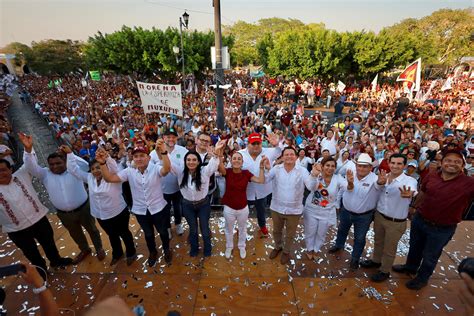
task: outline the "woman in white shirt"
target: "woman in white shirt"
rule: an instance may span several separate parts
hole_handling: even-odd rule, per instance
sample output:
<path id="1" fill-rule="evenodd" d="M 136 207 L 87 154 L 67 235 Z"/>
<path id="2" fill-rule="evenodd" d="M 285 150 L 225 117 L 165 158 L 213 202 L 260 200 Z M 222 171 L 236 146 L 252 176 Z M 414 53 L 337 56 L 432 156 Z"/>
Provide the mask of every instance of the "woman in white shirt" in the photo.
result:
<path id="1" fill-rule="evenodd" d="M 220 160 L 219 157 L 213 157 L 209 160 L 208 164 L 204 166 L 199 153 L 190 151 L 184 157 L 184 170 L 172 163 L 171 171 L 177 176 L 180 187 L 180 191 L 183 197 L 182 204 L 183 210 L 183 214 L 187 221 L 190 229 L 188 240 L 191 246 L 190 253 L 191 258 L 197 256 L 199 250 L 198 229 L 198 220 L 204 244 L 204 256 L 207 257 L 211 256 L 212 250 L 210 235 L 209 219 L 211 210 L 208 196 L 210 177 L 217 171 Z M 226 141 L 222 140 L 217 143 L 215 149 L 216 156 L 222 156 Z"/>
<path id="2" fill-rule="evenodd" d="M 308 165 L 310 165 L 314 163 L 314 158 L 310 158 L 306 156 L 306 152 L 305 149 L 299 149 L 298 152 L 298 160 L 297 158 L 296 164 L 301 166 L 302 167 L 307 170 L 308 169 Z"/>
<path id="3" fill-rule="evenodd" d="M 97 218 L 100 225 L 108 235 L 112 249 L 112 259 L 110 263 L 111 266 L 115 265 L 124 255 L 121 240 L 124 242 L 126 250 L 127 265 L 131 265 L 136 260 L 136 250 L 132 234 L 129 229 L 129 222 L 130 214 L 126 203 L 122 194 L 122 183 L 107 183 L 103 178 L 99 162 L 95 159 L 90 162 L 90 173 L 80 169 L 77 160 L 80 158 L 73 154 L 70 148 L 62 145 L 61 149 L 67 153 L 67 168 L 70 173 L 88 185 L 91 215 Z M 116 162 L 108 155 L 106 163 L 113 174 L 119 171 Z M 95 153 L 100 157 L 106 155 L 105 151 L 101 148 Z"/>
<path id="4" fill-rule="evenodd" d="M 349 150 L 345 149 L 342 149 L 339 154 L 339 158 L 337 159 L 336 174 L 340 175 L 343 177 L 345 177 L 347 170 L 352 170 L 355 174 L 356 168 L 355 164 L 350 158 L 350 154 Z"/>
<path id="5" fill-rule="evenodd" d="M 343 190 L 347 189 L 347 181 L 341 176 L 335 174 L 336 167 L 336 163 L 335 159 L 331 157 L 327 157 L 321 161 L 321 173 L 318 178 L 316 185 L 314 186 L 306 200 L 305 207 L 303 212 L 304 224 L 304 231 L 306 247 L 306 255 L 310 260 L 315 259 L 326 238 L 327 232 L 330 226 L 336 225 L 337 217 L 336 210 L 340 208 L 340 204 Z"/>

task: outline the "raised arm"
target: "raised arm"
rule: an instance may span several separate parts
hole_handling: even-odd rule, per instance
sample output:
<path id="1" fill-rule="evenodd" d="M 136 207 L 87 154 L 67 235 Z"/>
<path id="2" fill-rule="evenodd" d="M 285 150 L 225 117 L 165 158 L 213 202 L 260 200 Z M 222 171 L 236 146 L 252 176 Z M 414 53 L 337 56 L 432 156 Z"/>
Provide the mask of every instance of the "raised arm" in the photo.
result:
<path id="1" fill-rule="evenodd" d="M 219 159 L 218 172 L 223 176 L 227 175 L 226 174 L 226 169 L 224 163 L 224 157 L 220 157 Z"/>
<path id="2" fill-rule="evenodd" d="M 24 153 L 23 157 L 24 163 L 26 169 L 31 175 L 36 177 L 42 180 L 46 177 L 47 173 L 46 169 L 39 166 L 37 160 L 36 154 L 33 150 L 33 139 L 31 135 L 27 135 L 23 133 L 18 134 L 20 142 L 24 145 Z"/>
<path id="3" fill-rule="evenodd" d="M 112 173 L 109 169 L 106 162 L 108 155 L 105 151 L 99 151 L 99 149 L 96 153 L 96 160 L 99 162 L 101 171 L 104 179 L 108 182 L 111 183 L 118 183 L 125 182 L 116 174 L 118 173 Z"/>
<path id="4" fill-rule="evenodd" d="M 262 156 L 262 158 L 260 162 L 259 170 L 259 174 L 257 178 L 257 176 L 252 176 L 250 180 L 255 183 L 261 183 L 259 184 L 265 183 L 265 171 L 266 165 L 269 169 L 270 164 L 268 158 L 264 156 Z"/>
<path id="5" fill-rule="evenodd" d="M 77 156 L 73 153 L 70 147 L 65 145 L 63 145 L 59 148 L 67 155 L 67 170 L 74 176 L 84 182 L 87 183 L 89 173 L 86 172 L 80 169 L 77 164 L 77 159 L 76 161 Z"/>
<path id="6" fill-rule="evenodd" d="M 319 164 L 314 164 L 310 173 L 308 173 L 306 177 L 304 179 L 305 186 L 306 186 L 308 190 L 313 191 L 313 189 L 316 185 L 318 181 L 318 178 L 321 173 L 321 165 Z"/>
<path id="7" fill-rule="evenodd" d="M 167 175 L 171 170 L 171 164 L 166 147 L 166 145 L 163 140 L 164 139 L 158 139 L 156 143 L 156 145 L 155 150 L 158 156 L 162 163 L 161 162 L 162 167 L 160 171 L 160 175 L 163 177 Z"/>

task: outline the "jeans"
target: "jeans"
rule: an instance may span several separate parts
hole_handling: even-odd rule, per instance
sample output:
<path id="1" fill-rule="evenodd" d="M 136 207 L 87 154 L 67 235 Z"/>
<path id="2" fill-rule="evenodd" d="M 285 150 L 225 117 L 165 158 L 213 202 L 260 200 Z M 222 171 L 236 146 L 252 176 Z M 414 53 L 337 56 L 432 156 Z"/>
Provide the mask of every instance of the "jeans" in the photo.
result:
<path id="1" fill-rule="evenodd" d="M 173 209 L 174 221 L 175 225 L 181 224 L 182 218 L 182 209 L 181 204 L 182 196 L 180 192 L 181 191 L 178 191 L 172 194 L 164 194 L 164 198 L 167 202 L 166 208 L 168 208 L 170 216 L 171 218 L 171 206 Z M 169 223 L 168 228 L 172 227 Z"/>
<path id="2" fill-rule="evenodd" d="M 112 257 L 119 259 L 123 254 L 123 250 L 121 240 L 124 242 L 126 250 L 126 256 L 131 257 L 136 254 L 136 250 L 132 234 L 129 229 L 129 222 L 130 214 L 127 207 L 121 213 L 112 218 L 105 220 L 97 219 L 100 225 L 108 235 L 112 249 Z"/>
<path id="3" fill-rule="evenodd" d="M 361 256 L 365 246 L 366 240 L 366 234 L 374 217 L 374 213 L 373 211 L 363 215 L 354 215 L 350 213 L 342 206 L 340 211 L 339 224 L 337 234 L 336 242 L 335 246 L 339 248 L 343 248 L 348 234 L 353 223 L 354 227 L 354 241 L 352 255 L 352 260 L 359 260 Z"/>
<path id="4" fill-rule="evenodd" d="M 210 236 L 210 231 L 209 222 L 211 209 L 209 199 L 207 196 L 201 203 L 192 203 L 184 199 L 183 198 L 182 204 L 183 210 L 183 214 L 187 221 L 189 226 L 189 234 L 188 241 L 191 246 L 190 255 L 195 257 L 198 253 L 199 248 L 198 233 L 198 218 L 199 220 L 199 225 L 201 232 L 204 244 L 204 256 L 210 256 L 212 251 L 212 246 Z"/>
<path id="5" fill-rule="evenodd" d="M 147 246 L 150 253 L 157 253 L 155 238 L 155 234 L 154 227 L 158 232 L 162 241 L 163 251 L 169 251 L 169 237 L 167 229 L 169 224 L 169 209 L 165 208 L 161 211 L 152 215 L 148 209 L 146 215 L 140 215 L 136 214 L 136 218 L 142 229 L 144 233 Z"/>
<path id="6" fill-rule="evenodd" d="M 262 228 L 266 226 L 266 216 L 265 216 L 267 201 L 268 196 L 263 198 L 250 201 L 248 201 L 248 205 L 254 205 L 256 209 L 257 215 L 257 219 L 259 227 Z"/>
<path id="7" fill-rule="evenodd" d="M 427 222 L 417 213 L 411 223 L 410 238 L 410 247 L 406 263 L 406 269 L 413 271 L 417 271 L 417 277 L 426 283 L 435 269 L 444 247 L 452 238 L 456 230 L 456 225 L 444 226 L 435 226 Z"/>

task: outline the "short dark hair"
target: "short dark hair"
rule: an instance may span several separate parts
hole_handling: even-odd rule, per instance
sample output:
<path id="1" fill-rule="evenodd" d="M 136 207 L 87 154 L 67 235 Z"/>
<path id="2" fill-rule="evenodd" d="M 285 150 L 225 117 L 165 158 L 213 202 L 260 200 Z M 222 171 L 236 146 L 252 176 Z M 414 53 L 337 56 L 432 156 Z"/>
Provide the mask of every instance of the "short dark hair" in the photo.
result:
<path id="1" fill-rule="evenodd" d="M 323 158 L 321 162 L 321 166 L 323 166 L 327 163 L 332 161 L 333 163 L 334 161 L 336 168 L 337 166 L 337 162 L 333 157 L 329 156 L 330 157 Z"/>
<path id="2" fill-rule="evenodd" d="M 12 169 L 13 169 L 13 168 L 12 164 L 7 160 L 2 158 L 0 160 L 0 164 L 4 164 L 8 167 L 6 168 Z"/>
<path id="3" fill-rule="evenodd" d="M 290 147 L 286 147 L 282 150 L 282 154 L 281 155 L 283 156 L 286 150 L 291 150 L 295 153 L 296 157 L 298 154 L 295 148 L 293 147 L 292 147 L 288 146 Z"/>
<path id="4" fill-rule="evenodd" d="M 393 154 L 392 154 L 389 159 L 389 162 L 391 162 L 393 158 L 403 158 L 404 165 L 408 164 L 407 163 L 407 156 L 403 154 L 397 153 Z"/>
<path id="5" fill-rule="evenodd" d="M 55 153 L 51 153 L 47 158 L 48 163 L 50 159 L 59 158 L 64 161 L 66 161 L 66 156 L 63 154 L 59 152 L 53 152 Z"/>

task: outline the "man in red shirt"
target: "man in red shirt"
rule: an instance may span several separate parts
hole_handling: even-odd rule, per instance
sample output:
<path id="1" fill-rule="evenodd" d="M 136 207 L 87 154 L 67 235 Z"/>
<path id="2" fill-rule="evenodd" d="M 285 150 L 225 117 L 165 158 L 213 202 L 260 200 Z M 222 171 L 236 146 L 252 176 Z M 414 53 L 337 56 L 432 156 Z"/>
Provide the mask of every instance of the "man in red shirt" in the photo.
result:
<path id="1" fill-rule="evenodd" d="M 441 164 L 441 172 L 432 171 L 423 179 L 420 190 L 414 205 L 417 211 L 411 223 L 410 238 L 410 248 L 405 265 L 395 265 L 391 268 L 396 272 L 416 274 L 415 278 L 406 283 L 406 288 L 418 290 L 427 285 L 428 281 L 434 270 L 444 248 L 454 235 L 457 225 L 462 219 L 464 213 L 474 197 L 474 178 L 466 176 L 463 172 L 465 162 L 464 157 L 460 151 L 450 150 L 445 152 Z"/>

